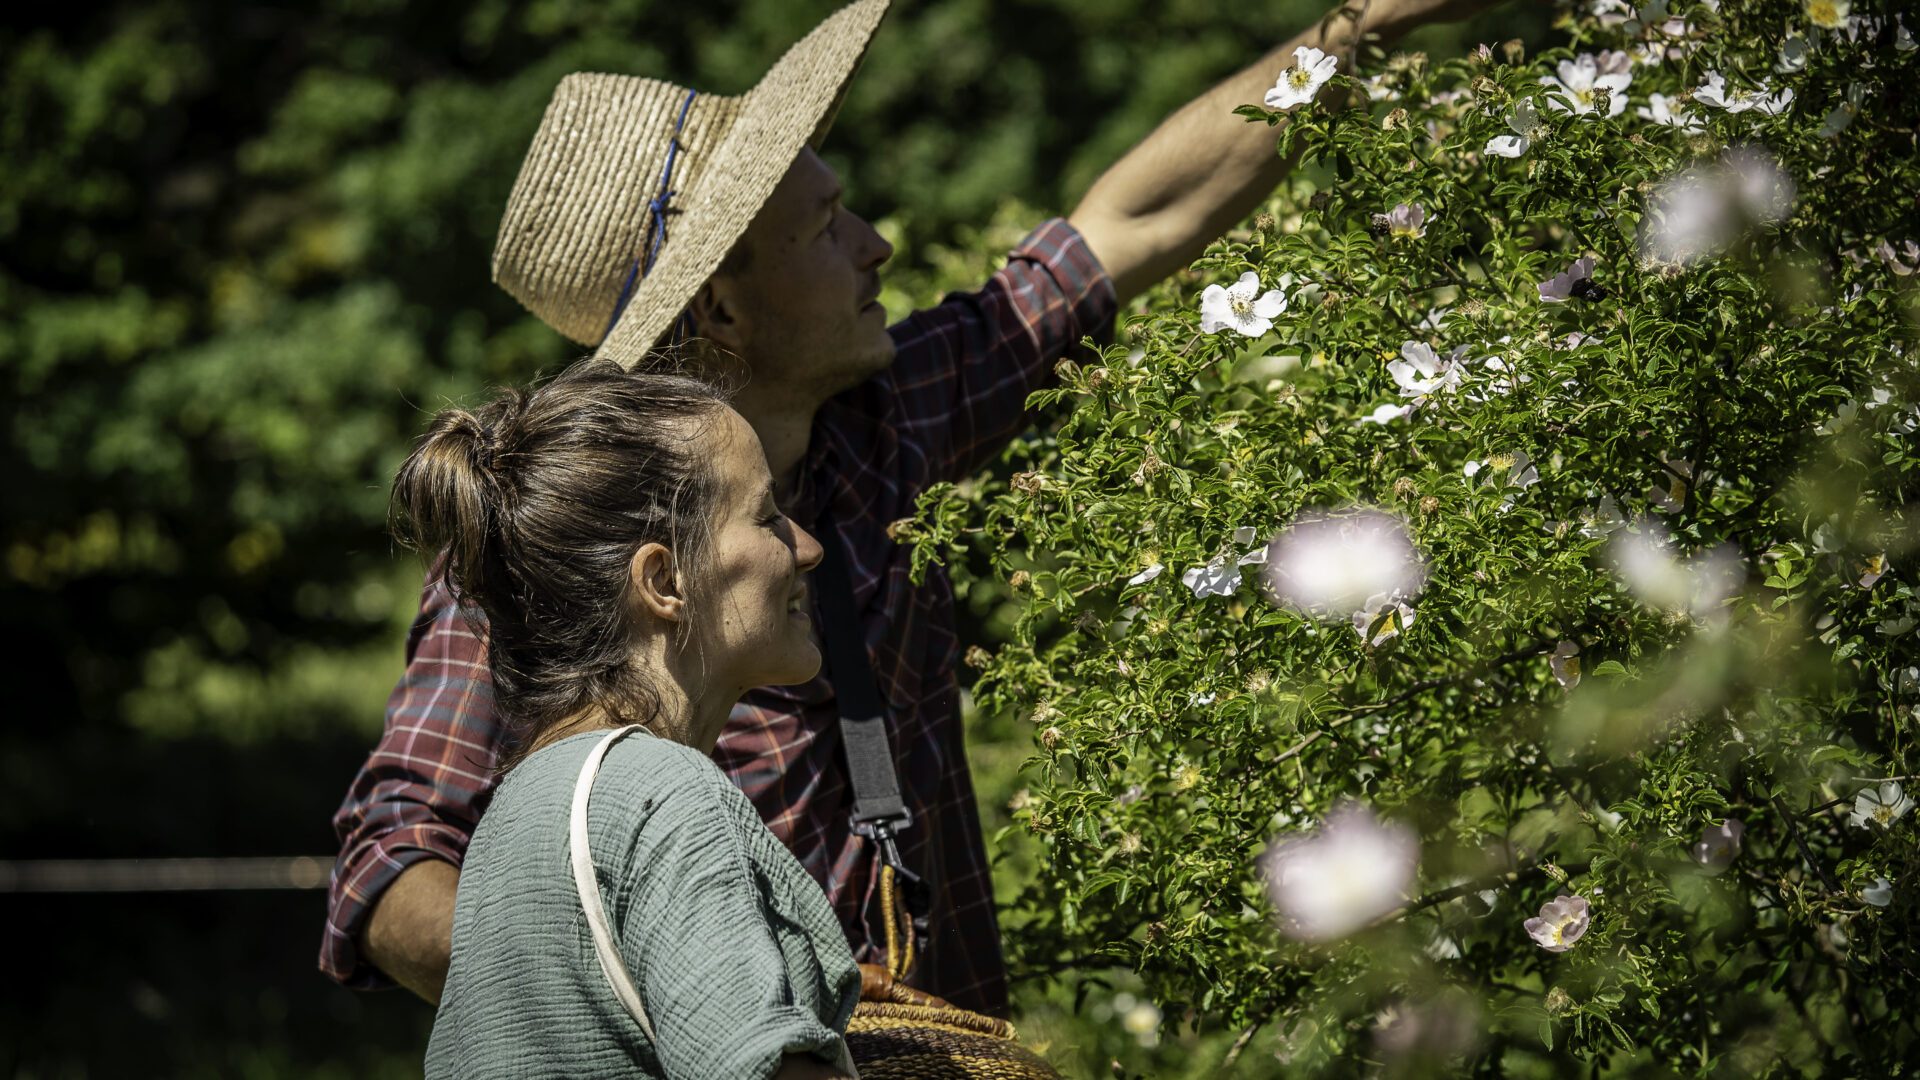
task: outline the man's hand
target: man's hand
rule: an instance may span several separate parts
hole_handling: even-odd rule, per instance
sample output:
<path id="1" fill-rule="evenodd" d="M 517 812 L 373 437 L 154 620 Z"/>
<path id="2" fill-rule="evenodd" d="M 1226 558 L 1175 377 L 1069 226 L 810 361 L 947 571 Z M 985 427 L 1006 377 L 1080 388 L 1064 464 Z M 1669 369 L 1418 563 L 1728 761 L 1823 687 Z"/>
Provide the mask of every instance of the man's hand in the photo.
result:
<path id="1" fill-rule="evenodd" d="M 1121 303 L 1194 260 L 1207 244 L 1248 215 L 1278 185 L 1293 163 L 1275 155 L 1272 129 L 1232 114 L 1237 106 L 1260 102 L 1283 70 L 1294 64 L 1293 50 L 1302 45 L 1341 55 L 1343 74 L 1352 72 L 1353 46 L 1365 35 L 1390 43 L 1420 25 L 1464 17 L 1493 5 L 1499 0 L 1346 0 L 1292 39 L 1179 110 L 1099 178 L 1069 218 L 1110 275 Z M 1334 107 L 1336 95 L 1328 91 L 1323 104 Z"/>
<path id="2" fill-rule="evenodd" d="M 459 871 L 450 864 L 437 858 L 422 860 L 406 868 L 376 901 L 360 944 L 368 961 L 403 986 L 437 1007 L 444 988 L 450 960 L 452 923 Z"/>

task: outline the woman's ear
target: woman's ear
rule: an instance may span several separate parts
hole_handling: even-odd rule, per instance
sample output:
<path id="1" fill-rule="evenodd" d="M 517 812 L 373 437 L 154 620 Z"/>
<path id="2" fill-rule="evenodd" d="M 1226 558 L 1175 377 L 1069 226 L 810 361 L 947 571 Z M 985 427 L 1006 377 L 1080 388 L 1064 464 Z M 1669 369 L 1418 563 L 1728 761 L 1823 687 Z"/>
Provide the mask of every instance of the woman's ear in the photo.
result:
<path id="1" fill-rule="evenodd" d="M 670 550 L 656 541 L 641 545 L 630 560 L 630 581 L 631 591 L 639 608 L 666 622 L 677 622 L 684 616 L 685 598 L 678 582 L 675 561 Z"/>

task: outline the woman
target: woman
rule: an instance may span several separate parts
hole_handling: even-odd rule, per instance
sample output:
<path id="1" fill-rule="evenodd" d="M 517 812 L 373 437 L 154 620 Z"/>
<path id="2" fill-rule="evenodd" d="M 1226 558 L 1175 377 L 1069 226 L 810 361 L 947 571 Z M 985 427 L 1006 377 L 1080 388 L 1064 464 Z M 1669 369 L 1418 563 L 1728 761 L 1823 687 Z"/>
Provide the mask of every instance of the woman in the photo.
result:
<path id="1" fill-rule="evenodd" d="M 495 690 L 509 730 L 510 767 L 472 841 L 459 883 L 450 971 L 428 1051 L 428 1076 L 833 1077 L 853 1074 L 843 1034 L 860 992 L 860 975 L 823 893 L 708 756 L 735 700 L 750 686 L 804 682 L 818 670 L 803 576 L 822 556 L 815 539 L 779 513 L 756 434 L 707 384 L 676 376 L 631 374 L 608 362 L 588 362 L 529 392 L 508 391 L 479 412 L 444 411 L 400 470 L 393 493 L 399 535 L 422 552 L 443 552 L 455 590 L 487 613 Z M 584 853 L 570 844 L 570 813 L 583 816 Z M 576 785 L 592 797 L 575 811 Z"/>

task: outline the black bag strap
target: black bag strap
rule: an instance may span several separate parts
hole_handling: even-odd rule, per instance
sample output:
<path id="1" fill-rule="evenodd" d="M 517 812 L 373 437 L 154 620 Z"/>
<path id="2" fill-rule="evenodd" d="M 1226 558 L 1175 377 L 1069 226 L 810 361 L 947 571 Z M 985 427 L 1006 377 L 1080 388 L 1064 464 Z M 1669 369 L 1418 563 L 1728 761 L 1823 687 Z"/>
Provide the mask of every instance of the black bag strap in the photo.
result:
<path id="1" fill-rule="evenodd" d="M 823 621 L 828 671 L 834 689 L 854 806 L 851 817 L 854 832 L 876 841 L 881 861 L 905 884 L 904 897 L 916 936 L 924 950 L 928 929 L 929 891 L 923 878 L 906 867 L 895 840 L 899 832 L 913 824 L 913 816 L 901 795 L 896 765 L 887 729 L 887 712 L 866 646 L 841 535 L 831 518 L 823 515 L 815 525 L 824 553 L 813 574 Z"/>
<path id="2" fill-rule="evenodd" d="M 838 707 L 849 776 L 855 800 L 852 817 L 856 825 L 887 821 L 909 824 L 912 817 L 903 800 L 886 725 L 887 713 L 867 651 L 840 535 L 830 520 L 823 519 L 823 558 L 814 572 L 823 619 L 828 668 Z"/>

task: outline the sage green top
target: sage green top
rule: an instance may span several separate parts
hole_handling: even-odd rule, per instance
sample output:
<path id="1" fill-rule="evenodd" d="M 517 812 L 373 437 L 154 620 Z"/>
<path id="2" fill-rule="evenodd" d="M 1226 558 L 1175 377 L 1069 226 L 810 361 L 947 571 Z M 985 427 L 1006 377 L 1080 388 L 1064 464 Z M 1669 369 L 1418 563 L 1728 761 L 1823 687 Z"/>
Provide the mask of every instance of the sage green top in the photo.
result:
<path id="1" fill-rule="evenodd" d="M 599 964 L 568 861 L 568 822 L 573 790 L 586 757 L 606 731 L 571 736 L 528 757 L 506 776 L 473 836 L 459 880 L 449 975 L 427 1051 L 427 1077 L 550 1077 L 769 1078 L 787 1053 L 807 1053 L 846 1067 L 845 1029 L 859 995 L 860 979 L 841 929 L 819 885 L 764 825 L 746 798 L 709 758 L 684 745 L 637 733 L 610 748 L 593 788 L 587 817 L 593 860 L 612 933 L 660 1042 L 655 1046 L 619 1002 Z"/>

